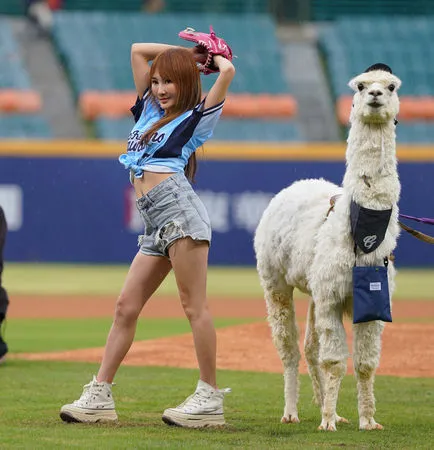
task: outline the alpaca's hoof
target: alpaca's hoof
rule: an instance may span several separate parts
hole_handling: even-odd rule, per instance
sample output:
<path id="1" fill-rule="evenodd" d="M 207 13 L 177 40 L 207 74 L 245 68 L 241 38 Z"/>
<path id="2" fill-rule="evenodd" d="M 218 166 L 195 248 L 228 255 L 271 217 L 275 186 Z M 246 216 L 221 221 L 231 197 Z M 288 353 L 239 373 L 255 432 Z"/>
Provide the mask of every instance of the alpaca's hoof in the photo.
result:
<path id="1" fill-rule="evenodd" d="M 318 430 L 323 431 L 337 431 L 336 426 L 334 421 L 328 421 L 324 419 L 323 419 L 319 427 L 318 426 Z"/>
<path id="2" fill-rule="evenodd" d="M 375 422 L 374 418 L 369 419 L 365 418 L 361 418 L 360 420 L 359 427 L 360 430 L 383 430 L 383 426 L 380 424 Z"/>
<path id="3" fill-rule="evenodd" d="M 288 416 L 283 416 L 281 419 L 281 423 L 283 424 L 296 423 L 300 423 L 300 421 L 297 415 L 290 415 L 287 417 Z"/>
<path id="4" fill-rule="evenodd" d="M 348 424 L 349 422 L 349 420 L 343 417 L 336 415 L 336 422 L 339 423 L 343 423 Z"/>

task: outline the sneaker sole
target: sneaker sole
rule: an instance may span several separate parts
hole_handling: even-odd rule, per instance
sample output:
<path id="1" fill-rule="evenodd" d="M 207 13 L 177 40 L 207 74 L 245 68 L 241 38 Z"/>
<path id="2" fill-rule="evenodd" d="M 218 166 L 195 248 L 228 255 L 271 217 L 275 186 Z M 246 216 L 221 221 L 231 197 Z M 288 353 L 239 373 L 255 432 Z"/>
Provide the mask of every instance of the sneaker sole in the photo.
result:
<path id="1" fill-rule="evenodd" d="M 223 427 L 225 423 L 224 415 L 222 414 L 210 415 L 212 414 L 200 415 L 196 415 L 178 414 L 171 412 L 169 416 L 166 412 L 162 417 L 163 422 L 170 426 L 174 426 L 192 428 L 219 427 Z"/>
<path id="2" fill-rule="evenodd" d="M 114 410 L 96 411 L 89 410 L 87 411 L 83 411 L 72 409 L 62 409 L 60 413 L 60 417 L 64 422 L 71 423 L 93 423 L 116 422 L 118 419 L 117 415 Z"/>

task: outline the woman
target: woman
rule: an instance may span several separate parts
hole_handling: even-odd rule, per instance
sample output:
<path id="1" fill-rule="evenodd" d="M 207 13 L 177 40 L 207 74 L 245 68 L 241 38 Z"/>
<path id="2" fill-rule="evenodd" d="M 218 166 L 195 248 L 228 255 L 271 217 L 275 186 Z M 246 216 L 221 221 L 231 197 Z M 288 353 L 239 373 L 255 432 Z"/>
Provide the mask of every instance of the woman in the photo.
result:
<path id="1" fill-rule="evenodd" d="M 226 93 L 235 73 L 232 63 L 220 55 L 214 56 L 214 64 L 219 68 L 219 75 L 205 99 L 201 102 L 201 86 L 199 68 L 205 58 L 199 47 L 188 49 L 163 44 L 137 43 L 132 46 L 131 59 L 133 75 L 138 97 L 136 104 L 132 109 L 136 122 L 128 140 L 127 153 L 120 156 L 119 160 L 128 169 L 137 197 L 137 206 L 145 225 L 145 234 L 139 238 L 140 248 L 131 265 L 123 288 L 117 301 L 114 320 L 107 341 L 102 363 L 96 377 L 85 386 L 80 399 L 61 408 L 60 418 L 68 422 L 93 422 L 118 420 L 110 389 L 116 372 L 133 342 L 138 317 L 143 307 L 173 268 L 181 302 L 192 329 L 200 376 L 195 393 L 178 407 L 166 409 L 163 414 L 163 421 L 168 424 L 194 428 L 224 424 L 223 405 L 224 390 L 218 390 L 216 382 L 216 334 L 206 300 L 206 274 L 211 232 L 209 217 L 204 206 L 190 185 L 196 170 L 195 150 L 210 138 L 221 113 Z"/>

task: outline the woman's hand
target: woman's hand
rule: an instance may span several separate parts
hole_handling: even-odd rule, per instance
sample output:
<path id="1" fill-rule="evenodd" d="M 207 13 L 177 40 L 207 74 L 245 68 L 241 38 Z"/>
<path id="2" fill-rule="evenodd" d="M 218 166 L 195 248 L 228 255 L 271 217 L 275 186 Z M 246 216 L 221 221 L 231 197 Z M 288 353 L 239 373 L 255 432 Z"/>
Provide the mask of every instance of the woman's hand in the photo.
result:
<path id="1" fill-rule="evenodd" d="M 202 65 L 206 63 L 208 55 L 208 51 L 205 47 L 197 45 L 189 49 L 191 52 L 196 63 Z"/>
<path id="2" fill-rule="evenodd" d="M 217 79 L 210 90 L 205 100 L 204 108 L 206 109 L 216 105 L 222 102 L 225 98 L 229 87 L 235 74 L 235 68 L 232 63 L 232 62 L 220 55 L 215 55 L 213 58 L 213 62 L 218 69 L 219 73 Z"/>
<path id="3" fill-rule="evenodd" d="M 214 64 L 219 70 L 221 72 L 225 70 L 230 70 L 234 69 L 234 67 L 231 61 L 230 61 L 226 58 L 220 55 L 217 55 L 213 56 L 213 62 Z"/>

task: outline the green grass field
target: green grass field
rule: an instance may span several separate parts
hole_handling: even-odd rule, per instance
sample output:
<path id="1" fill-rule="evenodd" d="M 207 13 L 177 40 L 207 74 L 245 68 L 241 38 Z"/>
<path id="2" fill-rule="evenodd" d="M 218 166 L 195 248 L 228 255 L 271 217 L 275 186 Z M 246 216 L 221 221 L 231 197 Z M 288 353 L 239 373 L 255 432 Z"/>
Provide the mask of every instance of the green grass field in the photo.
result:
<path id="1" fill-rule="evenodd" d="M 81 294 L 86 295 L 90 294 L 100 295 L 104 294 L 117 295 L 122 286 L 128 267 L 122 266 L 47 264 L 10 264 L 6 267 L 4 275 L 4 282 L 10 292 L 16 294 L 34 294 L 52 295 Z M 236 298 L 262 297 L 262 292 L 255 268 L 222 268 L 210 267 L 208 281 L 208 292 L 210 296 L 218 296 Z M 397 287 L 394 296 L 395 300 L 423 299 L 428 300 L 434 299 L 433 289 L 434 285 L 434 270 L 417 270 L 403 269 L 399 271 L 396 279 Z M 158 291 L 162 295 L 177 295 L 176 287 L 173 276 L 170 274 Z"/>
<path id="2" fill-rule="evenodd" d="M 315 430 L 320 422 L 319 410 L 311 404 L 312 390 L 308 376 L 301 376 L 300 409 L 301 424 L 297 425 L 281 425 L 280 420 L 283 409 L 283 380 L 280 374 L 227 371 L 219 370 L 219 386 L 230 386 L 233 392 L 225 399 L 226 428 L 221 430 L 189 430 L 167 427 L 161 420 L 161 413 L 166 407 L 178 404 L 194 390 L 198 374 L 197 370 L 177 369 L 162 367 L 120 367 L 114 390 L 119 418 L 118 425 L 95 425 L 64 424 L 57 416 L 60 406 L 79 397 L 81 388 L 97 370 L 97 365 L 84 363 L 42 362 L 9 359 L 0 369 L 0 449 L 61 449 L 66 448 L 89 449 L 311 449 L 333 448 L 368 449 L 432 449 L 434 440 L 434 379 L 418 379 L 378 376 L 376 384 L 377 410 L 376 419 L 386 427 L 382 432 L 360 432 L 357 428 L 357 412 L 355 382 L 352 376 L 345 377 L 339 400 L 339 413 L 352 421 L 349 425 L 341 425 L 337 433 L 326 433 Z M 116 296 L 122 284 L 127 268 L 50 265 L 24 265 L 8 264 L 5 273 L 5 284 L 12 296 L 20 294 L 107 294 Z M 9 318 L 6 331 L 7 340 L 13 353 L 62 350 L 103 346 L 111 319 L 27 319 Z M 262 296 L 254 269 L 210 269 L 209 294 L 239 299 Z M 401 270 L 399 274 L 396 299 L 433 300 L 434 272 Z M 185 319 L 140 319 L 136 338 L 142 340 L 190 332 Z M 159 291 L 160 295 L 176 295 L 173 279 L 169 278 Z M 220 327 L 245 322 L 239 319 L 218 319 L 215 324 Z"/>

